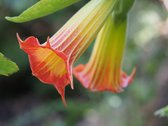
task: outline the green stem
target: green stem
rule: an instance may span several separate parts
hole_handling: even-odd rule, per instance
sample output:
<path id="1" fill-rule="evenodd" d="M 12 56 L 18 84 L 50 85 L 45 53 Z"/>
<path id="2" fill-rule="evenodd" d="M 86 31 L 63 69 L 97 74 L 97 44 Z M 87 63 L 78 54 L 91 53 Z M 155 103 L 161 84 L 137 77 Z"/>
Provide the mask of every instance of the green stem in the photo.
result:
<path id="1" fill-rule="evenodd" d="M 126 20 L 127 16 L 127 15 L 129 11 L 133 5 L 135 0 L 119 0 L 117 4 L 116 2 L 116 6 L 115 6 L 113 14 L 116 21 L 116 22 L 120 22 L 124 20 Z"/>

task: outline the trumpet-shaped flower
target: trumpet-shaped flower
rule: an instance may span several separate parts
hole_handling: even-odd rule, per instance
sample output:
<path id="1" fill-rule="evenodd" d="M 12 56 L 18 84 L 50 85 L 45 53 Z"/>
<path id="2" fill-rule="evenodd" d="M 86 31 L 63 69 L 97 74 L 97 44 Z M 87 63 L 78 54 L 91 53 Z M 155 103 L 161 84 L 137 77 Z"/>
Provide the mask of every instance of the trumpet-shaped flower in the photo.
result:
<path id="1" fill-rule="evenodd" d="M 135 73 L 135 68 L 133 71 L 131 75 L 127 77 L 127 74 L 121 70 L 122 61 L 124 50 L 125 44 L 126 28 L 127 24 L 125 20 L 118 22 L 115 21 L 112 15 L 110 15 L 105 24 L 99 33 L 94 47 L 93 52 L 89 61 L 86 65 L 80 65 L 74 68 L 74 73 L 77 78 L 82 84 L 84 87 L 89 89 L 92 91 L 102 91 L 121 92 L 125 86 L 126 87 L 129 83 L 130 84 L 132 80 Z"/>
<path id="2" fill-rule="evenodd" d="M 53 84 L 58 91 L 59 93 L 62 97 L 63 102 L 65 103 L 64 94 L 64 89 L 66 85 L 70 84 L 73 89 L 72 67 L 73 64 L 87 48 L 96 36 L 99 31 L 103 25 L 103 24 L 112 10 L 116 0 L 92 0 L 89 2 L 70 19 L 59 31 L 50 38 L 43 44 L 39 44 L 39 43 L 38 39 L 34 37 L 30 37 L 23 41 L 21 40 L 19 36 L 18 35 L 18 39 L 21 49 L 23 49 L 28 55 L 29 59 L 31 68 L 33 75 L 43 82 L 49 84 Z"/>

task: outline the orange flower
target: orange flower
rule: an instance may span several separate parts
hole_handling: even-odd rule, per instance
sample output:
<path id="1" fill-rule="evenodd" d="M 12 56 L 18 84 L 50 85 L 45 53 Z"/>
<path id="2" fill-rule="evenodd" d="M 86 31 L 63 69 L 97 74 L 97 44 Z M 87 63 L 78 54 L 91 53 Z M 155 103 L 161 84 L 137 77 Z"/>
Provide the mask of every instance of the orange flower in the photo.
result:
<path id="1" fill-rule="evenodd" d="M 121 92 L 124 88 L 130 84 L 132 80 L 135 73 L 135 68 L 133 71 L 131 75 L 129 76 L 121 70 L 123 56 L 125 44 L 126 28 L 127 25 L 126 20 L 120 21 L 115 21 L 115 20 L 111 14 L 107 20 L 105 24 L 99 33 L 90 59 L 88 63 L 85 65 L 80 65 L 75 68 L 74 69 L 74 73 L 77 78 L 82 84 L 84 87 L 89 89 L 92 91 L 102 91 Z"/>
<path id="2" fill-rule="evenodd" d="M 39 43 L 38 39 L 34 37 L 30 37 L 23 41 L 19 38 L 19 35 L 17 35 L 20 46 L 28 55 L 32 72 L 34 76 L 35 76 L 44 83 L 53 84 L 58 91 L 61 96 L 64 103 L 65 104 L 64 93 L 64 89 L 69 83 L 73 89 L 72 66 L 73 64 L 87 48 L 91 43 L 94 39 L 105 21 L 112 10 L 115 2 L 117 0 L 92 0 L 87 4 L 72 17 L 61 29 L 43 44 L 39 44 Z"/>

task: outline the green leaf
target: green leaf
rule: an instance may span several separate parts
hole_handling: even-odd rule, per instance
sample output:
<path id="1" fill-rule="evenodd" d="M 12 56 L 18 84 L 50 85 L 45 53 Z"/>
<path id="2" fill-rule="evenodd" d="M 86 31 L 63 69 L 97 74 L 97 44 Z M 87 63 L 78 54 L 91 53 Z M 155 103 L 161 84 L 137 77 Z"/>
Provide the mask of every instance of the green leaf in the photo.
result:
<path id="1" fill-rule="evenodd" d="M 156 111 L 155 114 L 157 116 L 164 117 L 168 117 L 168 106 L 165 107 L 161 109 Z"/>
<path id="2" fill-rule="evenodd" d="M 1 52 L 0 54 L 0 75 L 8 76 L 15 72 L 17 72 L 19 69 L 17 65 L 13 62 L 5 57 Z"/>
<path id="3" fill-rule="evenodd" d="M 46 16 L 55 12 L 62 9 L 75 3 L 81 0 L 41 0 L 23 12 L 18 16 L 12 17 L 4 17 L 9 21 L 17 23 L 21 23 L 29 21 L 42 17 Z"/>

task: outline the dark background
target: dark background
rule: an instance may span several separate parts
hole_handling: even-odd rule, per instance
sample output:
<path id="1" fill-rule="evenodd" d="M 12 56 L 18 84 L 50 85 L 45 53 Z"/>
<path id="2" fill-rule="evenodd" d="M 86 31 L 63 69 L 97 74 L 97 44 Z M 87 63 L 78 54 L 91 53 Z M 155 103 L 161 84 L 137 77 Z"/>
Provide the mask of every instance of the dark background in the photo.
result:
<path id="1" fill-rule="evenodd" d="M 154 116 L 154 112 L 168 104 L 168 25 L 167 12 L 162 3 L 158 0 L 137 0 L 129 15 L 129 23 L 127 41 L 126 51 L 123 63 L 123 69 L 129 74 L 135 65 L 137 68 L 136 76 L 132 84 L 121 94 L 113 94 L 108 92 L 92 93 L 83 88 L 79 82 L 75 79 L 75 89 L 71 90 L 69 86 L 66 89 L 66 98 L 69 106 L 65 109 L 55 88 L 50 85 L 43 84 L 31 75 L 27 56 L 19 47 L 16 37 L 16 31 L 21 35 L 23 39 L 32 35 L 37 37 L 41 42 L 45 42 L 47 37 L 52 35 L 78 10 L 88 1 L 84 0 L 78 3 L 44 18 L 33 21 L 27 23 L 17 24 L 9 22 L 4 19 L 5 16 L 14 16 L 19 14 L 24 10 L 36 2 L 38 0 L 0 0 L 0 51 L 9 58 L 17 63 L 20 69 L 20 71 L 9 77 L 0 76 L 0 126 L 168 126 L 168 121 L 166 118 L 162 118 Z M 79 60 L 78 63 L 85 63 L 88 61 L 93 44 L 89 48 Z"/>

